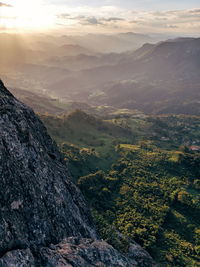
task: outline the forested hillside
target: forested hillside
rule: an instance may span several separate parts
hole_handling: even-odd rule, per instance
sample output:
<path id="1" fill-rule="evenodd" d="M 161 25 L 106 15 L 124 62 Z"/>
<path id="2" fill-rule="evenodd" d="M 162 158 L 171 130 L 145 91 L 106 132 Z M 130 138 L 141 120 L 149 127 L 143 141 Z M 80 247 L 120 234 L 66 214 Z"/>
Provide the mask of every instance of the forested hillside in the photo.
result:
<path id="1" fill-rule="evenodd" d="M 134 113 L 127 115 L 119 114 L 114 117 L 110 113 L 110 120 L 92 116 L 78 110 L 66 116 L 57 117 L 46 115 L 41 116 L 50 133 L 59 145 L 71 172 L 72 177 L 83 193 L 90 204 L 91 209 L 101 237 L 121 251 L 126 251 L 129 238 L 136 241 L 149 251 L 161 266 L 185 266 L 189 267 L 198 266 L 200 258 L 199 250 L 200 217 L 199 195 L 200 191 L 200 174 L 199 170 L 200 162 L 200 118 L 196 116 L 139 116 Z"/>

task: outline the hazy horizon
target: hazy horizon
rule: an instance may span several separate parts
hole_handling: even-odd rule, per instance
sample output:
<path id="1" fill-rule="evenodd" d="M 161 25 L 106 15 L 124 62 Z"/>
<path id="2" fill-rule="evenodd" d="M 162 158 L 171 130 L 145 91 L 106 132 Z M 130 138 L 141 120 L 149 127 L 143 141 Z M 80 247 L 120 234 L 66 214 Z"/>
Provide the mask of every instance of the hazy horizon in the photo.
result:
<path id="1" fill-rule="evenodd" d="M 36 0 L 31 2 L 23 0 L 5 0 L 0 2 L 0 32 L 14 32 L 18 33 L 27 32 L 36 32 L 64 34 L 68 35 L 94 33 L 109 33 L 132 32 L 148 34 L 156 34 L 161 33 L 170 36 L 198 36 L 200 32 L 200 10 L 198 1 L 194 0 L 190 1 L 160 1 L 156 0 L 132 1 L 111 0 L 97 1 L 70 1 Z"/>
<path id="2" fill-rule="evenodd" d="M 170 112 L 174 106 L 174 112 L 180 112 L 192 114 L 198 114 L 198 97 L 196 93 L 199 82 L 199 46 L 200 38 L 184 39 L 178 39 L 178 37 L 200 37 L 200 9 L 196 0 L 188 1 L 174 1 L 146 0 L 140 1 L 104 0 L 100 2 L 96 0 L 66 0 L 37 0 L 33 1 L 19 0 L 0 0 L 0 65 L 1 77 L 11 89 L 18 89 L 18 95 L 22 94 L 21 90 L 34 93 L 34 99 L 41 93 L 48 97 L 56 97 L 62 102 L 74 101 L 87 103 L 93 105 L 107 105 L 119 108 L 133 108 L 149 113 Z M 188 99 L 188 87 L 190 91 L 190 99 Z"/>

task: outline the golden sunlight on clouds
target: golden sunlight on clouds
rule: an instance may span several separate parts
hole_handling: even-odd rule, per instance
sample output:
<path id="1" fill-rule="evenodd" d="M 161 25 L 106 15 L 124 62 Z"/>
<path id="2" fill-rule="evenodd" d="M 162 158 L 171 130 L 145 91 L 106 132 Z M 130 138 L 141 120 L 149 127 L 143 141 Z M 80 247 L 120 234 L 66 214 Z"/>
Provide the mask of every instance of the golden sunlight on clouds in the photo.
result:
<path id="1" fill-rule="evenodd" d="M 68 0 L 65 1 L 61 0 L 57 1 L 53 0 L 0 0 L 0 30 L 7 31 L 13 30 L 26 31 L 53 30 L 67 32 L 71 34 L 75 33 L 108 33 L 132 31 L 146 33 L 190 33 L 199 34 L 200 24 L 200 9 L 198 8 L 179 10 L 164 10 L 160 11 L 142 10 L 136 10 L 124 7 L 104 5 L 98 7 L 90 5 L 82 5 L 70 6 Z"/>
<path id="2" fill-rule="evenodd" d="M 27 1 L 29 0 L 17 0 L 13 1 L 8 1 L 7 0 L 5 5 L 2 1 L 0 8 L 0 14 L 1 16 L 0 21 L 0 27 L 8 30 L 10 29 L 21 30 L 35 30 L 49 28 L 54 26 L 55 24 L 55 16 L 48 7 L 45 6 L 43 1 L 41 0 Z"/>

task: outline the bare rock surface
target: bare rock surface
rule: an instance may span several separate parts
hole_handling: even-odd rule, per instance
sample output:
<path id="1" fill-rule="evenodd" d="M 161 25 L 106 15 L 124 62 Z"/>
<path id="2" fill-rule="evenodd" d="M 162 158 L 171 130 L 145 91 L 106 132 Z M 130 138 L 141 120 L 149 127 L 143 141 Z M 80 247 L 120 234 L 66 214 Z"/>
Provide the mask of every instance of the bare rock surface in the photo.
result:
<path id="1" fill-rule="evenodd" d="M 22 250 L 14 250 L 6 253 L 0 260 L 0 267 L 34 267 L 35 265 L 35 261 L 33 256 L 30 250 L 31 249 L 24 249 L 26 250 L 20 249 Z"/>
<path id="2" fill-rule="evenodd" d="M 51 243 L 57 243 L 67 236 L 75 236 L 96 238 L 96 235 L 87 206 L 81 193 L 68 177 L 68 171 L 56 146 L 47 133 L 46 129 L 41 122 L 35 115 L 32 110 L 15 99 L 6 89 L 1 82 L 0 87 L 0 184 L 0 254 L 9 249 L 21 247 L 23 248 L 32 245 L 47 245 Z"/>
<path id="3" fill-rule="evenodd" d="M 66 266 L 73 267 L 71 266 L 82 267 L 91 267 L 95 266 L 104 267 L 108 266 L 117 267 L 133 267 L 138 266 L 136 261 L 133 259 L 129 259 L 121 254 L 111 246 L 105 242 L 96 240 L 75 238 L 69 238 L 65 240 L 61 243 L 56 246 L 52 246 L 49 248 L 41 248 L 41 254 L 43 259 L 47 266 Z"/>
<path id="4" fill-rule="evenodd" d="M 138 244 L 132 240 L 131 240 L 127 256 L 130 258 L 135 259 L 136 263 L 137 261 L 138 266 L 143 267 L 154 267 L 158 266 L 154 261 L 148 252 L 144 249 Z"/>

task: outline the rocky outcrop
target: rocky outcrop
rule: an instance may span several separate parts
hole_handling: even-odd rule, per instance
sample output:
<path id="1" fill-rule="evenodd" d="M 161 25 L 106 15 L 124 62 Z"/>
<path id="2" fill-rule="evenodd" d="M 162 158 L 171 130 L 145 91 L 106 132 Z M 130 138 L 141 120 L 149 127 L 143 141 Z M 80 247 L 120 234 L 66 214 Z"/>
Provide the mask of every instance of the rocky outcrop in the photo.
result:
<path id="1" fill-rule="evenodd" d="M 62 162 L 62 158 L 56 146 L 47 133 L 46 129 L 30 108 L 17 101 L 5 88 L 1 82 L 0 101 L 0 175 L 1 179 L 0 196 L 0 203 L 1 207 L 0 218 L 0 254 L 3 254 L 8 249 L 42 245 L 47 245 L 51 243 L 57 243 L 64 238 L 70 236 L 75 236 L 96 238 L 96 234 L 85 202 L 79 190 L 72 184 L 68 178 L 68 173 L 66 167 Z"/>
<path id="2" fill-rule="evenodd" d="M 6 253 L 0 260 L 0 267 L 33 267 L 37 266 L 34 264 L 36 263 L 34 258 L 32 254 L 30 249 L 18 249 Z"/>
<path id="3" fill-rule="evenodd" d="M 5 88 L 2 82 L 0 82 L 0 201 L 0 266 L 71 266 L 76 267 L 83 266 L 106 266 L 110 267 L 125 266 L 143 266 L 134 259 L 134 255 L 129 258 L 124 256 L 117 251 L 105 242 L 97 241 L 98 238 L 94 227 L 85 201 L 80 191 L 69 179 L 68 171 L 58 150 L 55 144 L 49 136 L 46 129 L 41 122 L 35 115 L 32 110 L 14 98 L 10 92 Z M 153 260 L 149 257 L 149 266 L 154 266 Z"/>
<path id="4" fill-rule="evenodd" d="M 132 240 L 131 239 L 127 255 L 127 257 L 133 259 L 137 262 L 138 266 L 143 267 L 158 267 L 157 265 L 152 258 L 149 253 L 138 244 Z"/>
<path id="5" fill-rule="evenodd" d="M 74 266 L 79 267 L 90 267 L 94 266 L 105 267 L 109 266 L 116 267 L 133 267 L 138 266 L 136 261 L 133 259 L 129 259 L 121 254 L 112 247 L 105 242 L 96 240 L 86 239 L 72 238 L 68 238 L 58 245 L 56 246 L 52 246 L 49 248 L 41 248 L 41 254 L 43 259 L 47 266 L 61 266 L 60 264 L 65 264 L 62 266 L 67 266 L 72 267 Z"/>

